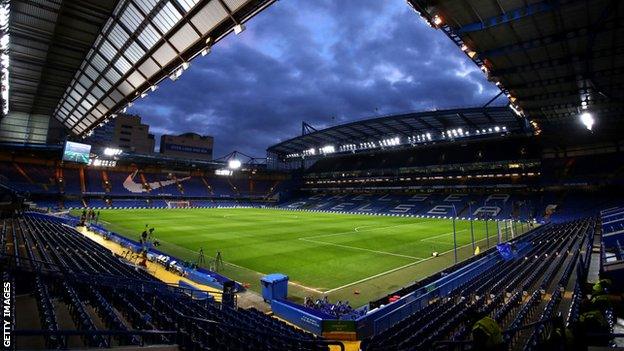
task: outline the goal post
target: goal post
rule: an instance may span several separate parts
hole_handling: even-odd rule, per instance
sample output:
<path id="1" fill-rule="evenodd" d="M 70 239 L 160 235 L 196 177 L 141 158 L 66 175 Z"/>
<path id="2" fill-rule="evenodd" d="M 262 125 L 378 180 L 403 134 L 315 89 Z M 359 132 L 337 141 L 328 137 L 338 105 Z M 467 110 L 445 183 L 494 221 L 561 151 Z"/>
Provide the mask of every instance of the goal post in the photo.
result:
<path id="1" fill-rule="evenodd" d="M 505 220 L 501 220 L 497 222 L 497 226 L 499 239 L 499 242 L 505 242 L 510 240 L 516 237 L 518 233 L 514 227 L 514 221 L 510 219 Z"/>
<path id="2" fill-rule="evenodd" d="M 174 200 L 170 201 L 165 201 L 167 206 L 167 208 L 189 208 L 190 206 L 190 201 L 186 200 L 187 201 L 177 200 Z"/>

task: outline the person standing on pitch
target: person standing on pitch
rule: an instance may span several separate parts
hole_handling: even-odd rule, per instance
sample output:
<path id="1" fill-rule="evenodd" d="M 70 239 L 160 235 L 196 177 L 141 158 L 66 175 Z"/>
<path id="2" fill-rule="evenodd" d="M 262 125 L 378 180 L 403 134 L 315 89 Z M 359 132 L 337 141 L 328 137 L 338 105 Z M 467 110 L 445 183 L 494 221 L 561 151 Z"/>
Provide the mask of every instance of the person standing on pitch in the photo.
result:
<path id="1" fill-rule="evenodd" d="M 201 262 L 201 264 L 205 263 L 204 256 L 203 248 L 200 248 L 199 251 L 198 262 L 196 263 L 200 264 Z"/>

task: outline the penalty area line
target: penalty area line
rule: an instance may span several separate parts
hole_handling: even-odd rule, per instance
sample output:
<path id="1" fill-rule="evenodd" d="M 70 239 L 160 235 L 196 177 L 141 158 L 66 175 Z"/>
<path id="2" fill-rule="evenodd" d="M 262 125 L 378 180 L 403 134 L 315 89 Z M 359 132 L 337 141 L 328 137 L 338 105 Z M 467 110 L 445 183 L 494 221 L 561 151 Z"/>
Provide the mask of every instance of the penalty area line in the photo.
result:
<path id="1" fill-rule="evenodd" d="M 388 252 L 369 249 L 357 247 L 326 242 L 322 241 L 312 240 L 305 238 L 299 238 L 298 240 L 319 244 L 339 247 L 354 250 L 358 250 L 375 253 L 380 254 L 393 256 L 412 259 L 421 259 L 423 258 L 406 255 Z"/>
<path id="2" fill-rule="evenodd" d="M 377 278 L 412 266 L 429 260 L 435 257 L 429 257 L 425 259 L 421 258 L 417 261 L 383 272 L 376 274 L 372 276 L 361 279 L 357 281 L 346 284 L 342 286 L 338 287 L 325 291 L 325 295 L 345 288 Z M 472 245 L 472 243 L 468 243 L 457 248 L 458 250 L 465 247 Z M 451 249 L 441 253 L 440 256 L 444 255 L 448 253 L 453 252 L 453 249 Z M 475 241 L 475 244 L 479 243 L 487 240 L 484 238 L 479 240 Z M 442 270 L 441 268 L 438 272 Z"/>
<path id="3" fill-rule="evenodd" d="M 447 233 L 439 234 L 437 235 L 428 237 L 420 240 L 421 241 L 428 241 L 432 239 L 441 237 L 451 235 L 453 234 L 453 232 L 449 232 Z M 462 229 L 464 230 L 459 230 L 454 233 L 459 233 L 467 231 L 467 229 Z"/>
<path id="4" fill-rule="evenodd" d="M 372 276 L 367 277 L 354 282 L 349 283 L 342 286 L 325 291 L 326 294 L 337 291 L 350 286 L 354 285 L 386 275 L 394 272 L 411 266 L 419 263 L 426 260 L 422 258 L 418 258 L 418 260 L 402 266 L 394 268 L 390 270 L 376 274 Z"/>

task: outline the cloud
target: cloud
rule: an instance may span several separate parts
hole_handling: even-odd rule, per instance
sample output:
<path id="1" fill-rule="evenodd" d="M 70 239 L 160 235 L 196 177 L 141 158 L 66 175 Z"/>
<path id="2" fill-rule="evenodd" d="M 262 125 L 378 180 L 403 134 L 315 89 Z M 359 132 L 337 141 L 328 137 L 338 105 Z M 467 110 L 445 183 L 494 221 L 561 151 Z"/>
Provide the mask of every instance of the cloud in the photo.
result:
<path id="1" fill-rule="evenodd" d="M 295 136 L 300 132 L 301 120 L 318 127 L 346 122 L 377 114 L 481 105 L 498 93 L 496 87 L 487 81 L 478 69 L 442 32 L 429 28 L 403 0 L 321 0 L 315 1 L 290 0 L 277 2 L 249 22 L 246 31 L 237 36 L 232 34 L 216 45 L 209 56 L 197 58 L 177 82 L 164 82 L 159 89 L 134 105 L 131 112 L 140 114 L 156 133 L 170 132 L 179 133 L 190 131 L 215 136 L 215 156 L 221 156 L 234 150 L 261 157 L 270 145 Z"/>

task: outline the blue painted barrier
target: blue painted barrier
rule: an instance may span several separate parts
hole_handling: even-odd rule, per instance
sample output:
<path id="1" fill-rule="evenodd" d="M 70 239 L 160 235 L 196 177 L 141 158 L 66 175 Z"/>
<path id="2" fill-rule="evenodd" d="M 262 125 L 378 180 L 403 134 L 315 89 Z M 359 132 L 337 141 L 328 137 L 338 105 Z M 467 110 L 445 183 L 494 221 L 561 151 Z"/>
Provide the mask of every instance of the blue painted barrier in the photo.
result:
<path id="1" fill-rule="evenodd" d="M 301 328 L 317 335 L 322 335 L 322 323 L 324 319 L 321 314 L 315 313 L 314 314 L 309 311 L 304 311 L 300 305 L 284 300 L 271 300 L 271 309 L 275 315 Z M 330 319 L 335 319 L 329 315 Z"/>
<path id="2" fill-rule="evenodd" d="M 194 299 L 199 300 L 207 300 L 214 301 L 214 297 L 206 292 L 198 289 L 192 285 L 182 280 L 179 281 L 179 286 L 186 289 L 185 293 L 190 296 Z"/>

